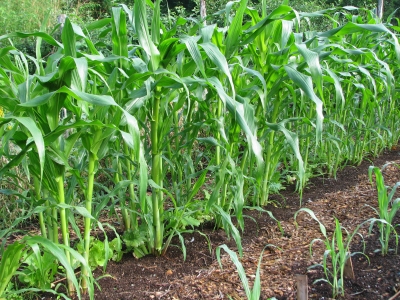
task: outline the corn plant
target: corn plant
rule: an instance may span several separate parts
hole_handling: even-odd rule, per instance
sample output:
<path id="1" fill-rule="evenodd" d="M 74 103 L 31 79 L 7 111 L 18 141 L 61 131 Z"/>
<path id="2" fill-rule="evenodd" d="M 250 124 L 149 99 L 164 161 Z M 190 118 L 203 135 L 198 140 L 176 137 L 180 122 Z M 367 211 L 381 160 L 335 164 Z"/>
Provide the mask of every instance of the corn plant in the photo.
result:
<path id="1" fill-rule="evenodd" d="M 398 240 L 398 235 L 393 224 L 393 220 L 397 213 L 400 208 L 400 198 L 393 199 L 396 192 L 397 188 L 400 184 L 398 181 L 392 188 L 389 193 L 388 188 L 385 184 L 381 169 L 374 166 L 370 166 L 368 172 L 369 178 L 372 185 L 373 181 L 373 173 L 375 176 L 375 184 L 378 194 L 378 209 L 376 209 L 371 206 L 370 207 L 376 212 L 380 219 L 386 221 L 378 223 L 379 233 L 379 240 L 381 244 L 381 251 L 382 255 L 387 255 L 390 250 L 389 247 L 389 242 L 392 234 L 395 236 L 395 251 L 397 254 Z M 388 163 L 382 167 L 383 171 L 388 165 Z"/>
<path id="2" fill-rule="evenodd" d="M 37 62 L 37 74 L 33 76 L 28 74 L 25 55 L 18 53 L 13 57 L 22 63 L 16 67 L 10 64 L 10 60 L 3 60 L 5 67 L 13 69 L 21 85 L 20 89 L 3 90 L 3 95 L 9 99 L 7 110 L 13 113 L 3 118 L 3 123 L 15 122 L 15 130 L 22 138 L 12 139 L 8 134 L 3 143 L 15 143 L 22 151 L 1 170 L 3 174 L 7 172 L 9 168 L 18 164 L 23 161 L 25 152 L 31 162 L 28 174 L 32 174 L 35 186 L 35 197 L 38 205 L 45 205 L 46 209 L 39 213 L 42 235 L 58 244 L 58 228 L 61 228 L 63 245 L 68 263 L 73 264 L 69 249 L 70 243 L 68 228 L 69 223 L 81 237 L 75 219 L 71 217 L 74 209 L 83 216 L 84 222 L 85 262 L 82 266 L 83 293 L 88 291 L 93 297 L 92 282 L 88 284 L 87 280 L 92 280 L 90 271 L 88 266 L 90 235 L 93 217 L 91 216 L 94 179 L 98 159 L 102 158 L 107 148 L 102 145 L 107 143 L 116 129 L 112 126 L 105 126 L 100 120 L 92 121 L 96 111 L 90 109 L 90 105 L 107 106 L 115 106 L 124 112 L 128 130 L 134 130 L 135 122 L 134 118 L 129 115 L 110 97 L 87 93 L 86 81 L 89 75 L 87 60 L 80 58 L 76 58 L 77 53 L 75 48 L 76 34 L 83 35 L 82 31 L 67 20 L 62 35 L 62 45 L 50 37 L 41 33 L 31 35 L 43 36 L 46 40 L 59 48 L 59 52 L 50 57 L 46 69 L 40 68 L 41 61 Z M 70 167 L 70 155 L 76 144 L 81 144 L 87 151 L 87 184 L 83 184 L 84 178 L 75 170 Z M 85 209 L 79 207 L 71 208 L 73 193 L 69 192 L 75 189 L 79 181 L 81 192 L 85 197 Z M 59 115 L 65 104 L 74 113 L 70 117 L 60 119 Z M 68 289 L 71 295 L 75 293 L 76 286 L 72 280 L 68 279 Z M 67 172 L 74 175 L 75 180 L 68 181 L 66 177 Z M 34 142 L 27 142 L 30 134 Z M 28 151 L 36 144 L 36 151 Z M 16 105 L 20 106 L 18 114 L 15 110 Z M 91 42 L 87 39 L 87 44 L 91 47 Z M 69 278 L 72 273 L 66 273 Z M 68 187 L 68 193 L 64 187 Z"/>
<path id="3" fill-rule="evenodd" d="M 314 283 L 320 282 L 321 281 L 326 282 L 332 287 L 332 297 L 335 298 L 338 296 L 344 296 L 345 291 L 344 280 L 344 270 L 348 259 L 352 256 L 357 254 L 361 254 L 368 258 L 364 253 L 358 252 L 350 253 L 350 246 L 353 239 L 356 234 L 362 237 L 358 232 L 359 228 L 366 222 L 375 222 L 375 220 L 369 220 L 357 226 L 355 230 L 351 234 L 344 228 L 340 224 L 339 220 L 335 217 L 335 229 L 332 237 L 328 237 L 325 226 L 318 220 L 314 213 L 314 212 L 307 208 L 302 208 L 295 213 L 294 218 L 296 220 L 298 214 L 303 211 L 309 214 L 319 224 L 320 230 L 323 235 L 323 239 L 317 238 L 312 240 L 310 244 L 310 254 L 312 257 L 312 247 L 314 243 L 320 241 L 324 243 L 325 249 L 323 257 L 323 263 L 314 265 L 308 268 L 322 267 L 324 272 L 325 278 L 317 279 Z M 345 232 L 346 237 L 343 237 L 343 229 Z"/>
<path id="4" fill-rule="evenodd" d="M 232 261 L 236 267 L 244 289 L 246 296 L 248 300 L 256 300 L 260 299 L 261 292 L 260 269 L 264 251 L 268 247 L 276 247 L 273 245 L 267 245 L 262 251 L 260 255 L 255 276 L 254 283 L 251 289 L 244 269 L 242 264 L 238 258 L 237 254 L 229 248 L 225 244 L 217 247 L 216 252 L 217 259 L 220 266 L 222 269 L 221 256 L 221 252 L 220 254 L 221 249 L 228 253 Z M 274 297 L 272 298 L 267 298 L 272 300 L 276 298 Z"/>
<path id="5" fill-rule="evenodd" d="M 67 19 L 59 41 L 44 33 L 11 33 L 0 37 L 0 41 L 16 38 L 37 38 L 36 57 L 28 56 L 11 46 L 0 49 L 0 96 L 3 113 L 0 119 L 1 144 L 6 163 L 0 170 L 1 179 L 16 177 L 13 167 L 24 169 L 28 188 L 20 199 L 33 203 L 33 211 L 38 217 L 42 236 L 63 249 L 67 260 L 75 267 L 76 261 L 71 255 L 70 226 L 75 231 L 85 263 L 82 270 L 82 291 L 90 293 L 90 264 L 105 264 L 111 253 L 108 240 L 104 240 L 104 259 L 90 256 L 95 253 L 91 233 L 95 227 L 105 230 L 98 220 L 104 210 L 114 211 L 124 228 L 123 240 L 137 258 L 149 254 L 161 255 L 167 251 L 173 236 L 196 229 L 200 222 L 211 219 L 234 238 L 241 254 L 240 230 L 244 228 L 243 209 L 249 204 L 260 206 L 269 204 L 269 194 L 282 188 L 284 181 L 295 182 L 300 194 L 310 176 L 315 176 L 315 169 L 334 175 L 342 163 L 359 163 L 365 154 L 376 154 L 399 140 L 399 114 L 397 77 L 400 55 L 397 27 L 381 23 L 372 12 L 350 8 L 334 8 L 312 13 L 301 13 L 284 4 L 267 13 L 266 1 L 262 1 L 260 10 L 250 8 L 246 0 L 228 3 L 220 14 L 223 27 L 180 17 L 174 23 L 161 21 L 160 1 L 137 0 L 132 10 L 125 5 L 113 8 L 110 16 L 81 28 Z M 332 29 L 324 32 L 302 31 L 304 21 L 322 18 L 332 23 Z M 41 42 L 54 46 L 54 52 L 44 60 L 41 53 Z M 98 36 L 112 47 L 93 42 L 90 36 Z M 75 293 L 73 278 L 68 278 L 67 285 L 71 295 Z M 232 221 L 232 214 L 237 218 L 238 229 Z M 34 64 L 34 72 L 28 67 Z"/>
<path id="6" fill-rule="evenodd" d="M 326 71 L 330 78 L 326 85 L 331 87 L 328 94 L 330 98 L 334 97 L 335 101 L 328 101 L 324 102 L 327 122 L 326 131 L 328 144 L 322 144 L 322 148 L 328 155 L 328 160 L 335 163 L 343 159 L 354 163 L 359 163 L 365 153 L 378 154 L 386 144 L 396 143 L 398 138 L 391 139 L 397 134 L 392 124 L 397 121 L 391 110 L 392 101 L 379 101 L 383 99 L 391 99 L 395 97 L 393 75 L 389 62 L 398 64 L 399 43 L 391 31 L 382 24 L 377 22 L 372 13 L 367 13 L 367 21 L 374 26 L 367 29 L 362 23 L 362 17 L 358 15 L 354 17 L 346 15 L 345 23 L 325 33 L 317 34 L 317 36 L 323 36 L 327 38 L 340 37 L 345 48 L 341 47 L 341 51 L 346 54 L 346 58 L 337 52 L 338 56 L 334 55 L 325 56 L 324 61 Z M 390 42 L 384 44 L 383 49 L 375 48 L 370 52 L 361 46 L 366 40 L 383 41 L 387 37 Z M 391 53 L 393 56 L 389 59 L 383 59 L 382 52 L 386 52 L 388 48 L 392 49 Z M 336 52 L 326 52 L 323 45 L 319 45 L 316 49 L 320 55 Z M 334 68 L 340 64 L 343 71 L 334 75 Z M 340 44 L 337 39 L 333 46 L 338 50 Z M 359 35 L 352 34 L 353 30 L 359 31 Z M 378 118 L 380 126 L 376 127 L 377 118 Z M 336 155 L 337 159 L 333 160 L 331 155 Z M 331 134 L 335 131 L 339 134 Z M 332 57 L 332 62 L 328 64 Z M 355 78 L 353 74 L 358 74 Z M 393 107 L 394 111 L 398 108 Z"/>

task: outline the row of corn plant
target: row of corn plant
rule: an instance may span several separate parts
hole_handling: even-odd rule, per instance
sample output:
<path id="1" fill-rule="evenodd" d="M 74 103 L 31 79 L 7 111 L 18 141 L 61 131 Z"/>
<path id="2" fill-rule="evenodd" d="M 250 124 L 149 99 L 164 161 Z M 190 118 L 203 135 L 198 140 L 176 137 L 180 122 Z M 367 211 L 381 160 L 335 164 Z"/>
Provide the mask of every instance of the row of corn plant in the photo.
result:
<path id="1" fill-rule="evenodd" d="M 396 115 L 398 111 L 395 105 L 398 96 L 396 91 L 394 79 L 394 70 L 390 67 L 398 65 L 399 53 L 398 38 L 370 12 L 360 10 L 358 15 L 348 13 L 343 16 L 334 15 L 336 26 L 332 30 L 322 33 L 314 33 L 315 51 L 323 58 L 322 71 L 325 75 L 326 87 L 325 92 L 326 96 L 324 104 L 326 124 L 324 134 L 326 142 L 322 144 L 316 154 L 326 163 L 330 174 L 335 174 L 341 162 L 359 164 L 365 155 L 377 155 L 386 147 L 396 144 L 398 140 L 398 134 L 393 125 L 398 122 Z"/>
<path id="2" fill-rule="evenodd" d="M 173 25 L 160 23 L 160 0 L 153 4 L 138 0 L 132 10 L 123 5 L 112 9 L 112 16 L 81 28 L 67 19 L 59 42 L 43 32 L 7 34 L 0 39 L 34 37 L 38 40 L 36 57 L 27 56 L 11 46 L 0 50 L 0 96 L 5 114 L 1 119 L 2 147 L 18 149 L 16 156 L 5 150 L 9 163 L 0 170 L 3 180 L 14 175 L 13 168 L 22 166 L 30 183 L 29 196 L 36 207 L 42 236 L 63 249 L 68 263 L 76 269 L 78 263 L 71 255 L 75 241 L 71 241 L 70 228 L 75 232 L 82 255 L 82 290 L 93 295 L 90 267 L 93 229 L 104 226 L 97 221 L 105 210 L 114 211 L 124 228 L 123 240 L 136 257 L 165 253 L 174 236 L 178 236 L 185 251 L 182 233 L 194 230 L 200 223 L 211 219 L 234 238 L 241 253 L 240 233 L 230 217 L 235 214 L 240 229 L 244 228 L 243 210 L 247 205 L 264 206 L 270 202 L 269 195 L 282 189 L 284 181 L 296 182 L 300 194 L 308 179 L 319 168 L 334 175 L 342 162 L 359 163 L 364 154 L 375 154 L 398 141 L 398 92 L 394 78 L 400 54 L 397 35 L 371 13 L 353 8 L 338 8 L 312 13 L 300 13 L 283 4 L 271 12 L 252 9 L 246 0 L 229 3 L 225 10 L 224 28 L 179 17 Z M 333 22 L 333 29 L 326 32 L 302 32 L 302 19 L 326 17 Z M 39 51 L 42 42 L 52 45 L 55 52 L 44 60 Z M 91 41 L 91 34 L 110 40 L 112 51 L 105 45 Z M 69 293 L 75 294 L 74 280 L 66 273 Z M 110 244 L 104 239 L 105 260 L 111 258 Z M 37 66 L 34 74 L 29 74 L 29 61 Z"/>
<path id="3" fill-rule="evenodd" d="M 15 66 L 8 56 L 3 56 L 3 80 L 9 83 L 7 89 L 3 90 L 3 96 L 6 100 L 6 109 L 13 113 L 3 117 L 3 124 L 11 124 L 12 128 L 4 137 L 3 144 L 15 143 L 21 150 L 2 170 L 2 174 L 8 175 L 9 169 L 21 163 L 26 164 L 26 175 L 32 178 L 33 185 L 31 192 L 36 205 L 45 207 L 39 214 L 39 219 L 42 236 L 48 238 L 52 245 L 59 243 L 59 227 L 61 231 L 61 242 L 68 264 L 77 268 L 76 263 L 71 256 L 70 228 L 72 227 L 84 244 L 82 270 L 82 290 L 93 298 L 93 279 L 89 266 L 90 233 L 93 225 L 92 206 L 94 179 L 99 159 L 105 155 L 107 148 L 103 147 L 117 131 L 114 125 L 105 124 L 97 117 L 98 109 L 103 106 L 116 106 L 125 114 L 129 129 L 134 132 L 135 120 L 108 95 L 98 95 L 87 87 L 87 83 L 94 69 L 89 70 L 88 60 L 78 56 L 76 45 L 76 35 L 83 35 L 82 30 L 67 21 L 61 37 L 62 44 L 42 32 L 29 35 L 39 37 L 37 49 L 40 49 L 41 37 L 59 50 L 48 59 L 44 68 L 41 60 L 31 58 L 37 65 L 36 74 L 29 74 L 27 59 L 24 55 L 11 48 L 5 50 L 14 52 Z M 80 293 L 79 289 L 71 277 L 71 273 L 66 273 L 68 294 Z M 73 167 L 72 152 L 76 150 L 79 146 L 78 160 L 84 160 Z M 83 231 L 81 234 L 74 213 L 83 216 Z M 94 53 L 96 52 L 89 39 L 87 43 Z M 79 196 L 83 200 L 78 203 L 74 203 Z M 34 144 L 37 151 L 30 151 Z M 40 59 L 40 52 L 36 54 Z M 97 109 L 92 108 L 95 103 Z M 60 118 L 61 113 L 66 115 Z"/>

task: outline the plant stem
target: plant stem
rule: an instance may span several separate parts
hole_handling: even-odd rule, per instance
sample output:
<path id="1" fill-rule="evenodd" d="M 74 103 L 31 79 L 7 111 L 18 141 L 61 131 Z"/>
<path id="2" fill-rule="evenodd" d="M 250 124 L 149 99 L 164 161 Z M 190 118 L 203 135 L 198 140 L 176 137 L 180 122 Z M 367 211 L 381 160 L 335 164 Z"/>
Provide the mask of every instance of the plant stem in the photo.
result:
<path id="1" fill-rule="evenodd" d="M 86 209 L 91 216 L 92 210 L 92 205 L 93 191 L 95 171 L 95 166 L 97 159 L 97 155 L 89 151 L 88 179 L 86 195 Z M 89 264 L 89 257 L 90 241 L 91 225 L 91 221 L 90 217 L 85 217 L 84 220 L 84 258 L 88 266 Z M 83 278 L 82 279 L 82 289 L 83 295 L 87 293 L 88 286 L 87 285 L 88 273 L 89 273 L 86 267 L 82 266 L 83 270 L 82 271 Z"/>
<path id="2" fill-rule="evenodd" d="M 126 164 L 127 170 L 127 178 L 130 182 L 129 187 L 129 200 L 131 212 L 130 213 L 130 224 L 131 229 L 134 229 L 138 227 L 137 215 L 135 212 L 137 209 L 136 205 L 134 201 L 134 193 L 135 195 L 134 189 L 132 169 L 132 164 L 128 159 Z M 133 161 L 134 159 L 133 154 L 128 147 L 128 146 L 125 142 L 124 145 L 124 153 L 126 157 L 131 157 L 129 158 Z"/>
<path id="3" fill-rule="evenodd" d="M 58 243 L 58 237 L 59 233 L 58 226 L 58 212 L 56 207 L 53 207 L 51 210 L 52 229 L 52 240 L 54 243 Z"/>
<path id="4" fill-rule="evenodd" d="M 121 212 L 125 231 L 129 230 L 131 227 L 130 223 L 130 219 L 128 216 L 128 212 L 126 208 L 125 200 L 125 196 L 120 194 L 119 201 L 121 208 Z M 120 175 L 121 176 L 123 174 L 122 169 L 122 164 L 120 160 L 118 158 L 117 167 L 117 171 L 115 175 L 115 182 L 116 184 L 121 181 Z"/>
<path id="5" fill-rule="evenodd" d="M 41 235 L 45 238 L 47 238 L 47 232 L 45 223 L 44 216 L 43 212 L 40 212 L 39 215 L 39 222 L 41 231 Z M 41 187 L 41 185 L 39 179 L 36 177 L 34 177 L 34 181 L 35 195 L 37 201 L 39 202 L 41 199 L 40 193 Z"/>
<path id="6" fill-rule="evenodd" d="M 60 218 L 61 228 L 63 243 L 66 247 L 69 247 L 69 241 L 68 222 L 65 208 L 61 207 L 60 210 Z M 64 175 L 60 175 L 55 178 L 56 183 L 57 181 L 58 189 L 58 203 L 62 205 L 65 204 L 64 181 Z M 74 295 L 75 291 L 75 289 L 72 280 L 67 276 L 67 283 L 68 291 L 70 296 Z M 69 251 L 66 250 L 65 252 L 67 260 L 69 265 L 71 265 L 71 260 Z M 55 232 L 57 232 L 56 229 Z M 54 215 L 54 210 L 53 213 Z"/>
<path id="7" fill-rule="evenodd" d="M 162 159 L 161 154 L 159 150 L 159 134 L 158 130 L 159 124 L 159 119 L 160 99 L 157 89 L 157 94 L 153 98 L 153 114 L 151 124 L 152 168 L 151 173 L 152 179 L 158 186 L 162 187 L 161 177 L 162 171 Z M 160 215 L 163 210 L 162 203 L 162 191 L 158 188 L 152 187 L 152 203 L 153 215 L 154 239 L 154 246 L 153 253 L 156 255 L 160 255 L 162 250 L 163 235 Z"/>
<path id="8" fill-rule="evenodd" d="M 261 199 L 260 204 L 262 205 L 266 205 L 268 201 L 269 191 L 270 180 L 272 175 L 272 171 L 271 169 L 276 167 L 275 164 L 271 163 L 272 148 L 274 144 L 275 132 L 276 131 L 271 131 L 269 134 L 268 138 L 268 142 L 266 148 L 266 152 L 265 167 L 263 183 L 261 195 Z M 273 110 L 270 121 L 272 123 L 276 122 L 278 113 L 279 113 L 280 103 L 280 99 L 279 94 L 278 92 L 276 101 L 275 101 Z"/>

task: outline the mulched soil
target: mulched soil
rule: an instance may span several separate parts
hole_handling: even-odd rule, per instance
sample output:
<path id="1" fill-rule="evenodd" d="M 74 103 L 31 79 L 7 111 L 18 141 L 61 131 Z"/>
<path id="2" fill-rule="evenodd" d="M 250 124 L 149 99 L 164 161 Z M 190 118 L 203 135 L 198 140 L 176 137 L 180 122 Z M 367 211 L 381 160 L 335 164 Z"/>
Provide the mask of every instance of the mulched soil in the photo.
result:
<path id="1" fill-rule="evenodd" d="M 109 262 L 106 273 L 110 276 L 98 280 L 102 291 L 96 290 L 95 299 L 246 299 L 245 294 L 235 266 L 224 252 L 222 257 L 223 269 L 219 267 L 215 254 L 216 247 L 225 243 L 233 250 L 237 249 L 232 239 L 228 240 L 224 232 L 220 230 L 215 231 L 210 228 L 201 228 L 202 233 L 207 235 L 213 251 L 209 252 L 207 239 L 198 233 L 185 235 L 187 257 L 185 261 L 179 247 L 179 241 L 175 240 L 176 247 L 171 246 L 164 257 L 148 256 L 138 260 L 131 255 L 125 255 L 120 263 Z M 252 286 L 260 254 L 266 245 L 270 244 L 280 248 L 267 247 L 262 258 L 261 269 L 262 299 L 273 297 L 280 299 L 296 299 L 297 292 L 295 274 L 308 274 L 308 299 L 329 299 L 332 291 L 327 283 L 312 284 L 316 279 L 324 277 L 322 268 L 307 269 L 313 265 L 321 262 L 324 250 L 322 243 L 316 242 L 313 247 L 313 256 L 310 255 L 309 246 L 313 239 L 322 237 L 318 224 L 302 211 L 297 218 L 298 227 L 295 226 L 294 215 L 300 206 L 299 197 L 290 186 L 282 194 L 285 200 L 285 207 L 266 207 L 282 224 L 285 234 L 281 234 L 275 223 L 267 214 L 252 210 L 246 211 L 247 217 L 242 239 L 244 254 L 241 260 Z M 388 162 L 400 163 L 400 149 L 391 149 L 372 161 L 366 161 L 356 167 L 348 166 L 338 173 L 336 179 L 323 177 L 313 178 L 303 194 L 303 207 L 309 207 L 327 228 L 329 236 L 334 230 L 334 217 L 338 218 L 343 226 L 350 232 L 359 224 L 368 219 L 376 216 L 373 210 L 366 205 L 377 207 L 377 194 L 374 186 L 370 184 L 368 177 L 368 168 L 371 164 L 380 167 Z M 366 243 L 365 254 L 369 257 L 369 262 L 363 255 L 355 255 L 352 259 L 355 278 L 345 280 L 345 299 L 394 299 L 393 296 L 400 291 L 400 256 L 392 253 L 385 257 L 375 251 L 380 249 L 376 227 L 370 237 L 366 226 L 359 232 L 364 236 Z M 392 187 L 400 178 L 400 168 L 392 164 L 384 171 L 385 183 Z M 351 247 L 352 252 L 362 251 L 361 239 L 355 239 Z M 394 224 L 400 224 L 400 218 L 397 214 Z M 96 271 L 96 276 L 102 276 L 101 271 Z M 281 201 L 282 197 L 275 196 L 277 201 Z"/>

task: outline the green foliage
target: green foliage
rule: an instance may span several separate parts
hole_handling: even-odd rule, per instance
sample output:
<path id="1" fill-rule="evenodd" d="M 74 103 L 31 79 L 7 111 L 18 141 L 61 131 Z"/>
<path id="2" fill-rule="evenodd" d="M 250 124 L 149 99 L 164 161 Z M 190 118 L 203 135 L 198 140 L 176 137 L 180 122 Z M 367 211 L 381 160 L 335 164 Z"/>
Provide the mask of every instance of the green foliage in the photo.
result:
<path id="1" fill-rule="evenodd" d="M 38 31 L 41 27 L 48 14 L 50 14 L 49 22 L 45 25 L 46 31 L 49 31 L 56 24 L 56 16 L 61 12 L 60 1 L 48 0 L 41 1 L 37 0 L 30 1 L 24 0 L 15 1 L 9 0 L 0 1 L 0 29 L 1 27 L 0 35 L 17 31 L 22 32 L 31 32 Z"/>
<path id="2" fill-rule="evenodd" d="M 252 288 L 250 288 L 249 282 L 244 269 L 236 253 L 230 249 L 224 244 L 216 248 L 216 253 L 217 259 L 220 266 L 222 269 L 221 257 L 220 253 L 221 249 L 228 253 L 232 261 L 236 267 L 248 300 L 259 300 L 261 293 L 261 289 L 260 270 L 262 259 L 265 248 L 270 247 L 276 247 L 273 245 L 267 245 L 262 251 L 258 263 L 254 281 Z M 276 298 L 274 297 L 272 298 L 267 298 L 272 300 Z"/>
<path id="3" fill-rule="evenodd" d="M 314 243 L 320 241 L 324 243 L 325 249 L 323 257 L 323 263 L 314 265 L 308 268 L 323 267 L 325 278 L 316 280 L 314 283 L 321 281 L 327 282 L 332 288 L 332 297 L 335 298 L 338 296 L 344 296 L 344 270 L 348 259 L 352 256 L 358 254 L 363 254 L 368 260 L 368 257 L 361 252 L 350 253 L 350 245 L 355 235 L 357 234 L 362 237 L 358 232 L 360 228 L 365 222 L 357 226 L 355 230 L 351 234 L 344 228 L 340 225 L 339 220 L 335 218 L 335 229 L 333 235 L 329 238 L 325 227 L 318 219 L 315 215 L 314 212 L 307 208 L 302 208 L 295 213 L 294 218 L 296 222 L 297 214 L 303 211 L 309 214 L 313 219 L 319 223 L 320 230 L 323 235 L 324 239 L 314 239 L 310 244 L 310 254 L 312 257 L 312 247 Z M 343 229 L 345 232 L 345 236 L 343 236 Z M 371 219 L 366 222 L 372 221 Z"/>
<path id="4" fill-rule="evenodd" d="M 244 229 L 243 209 L 250 204 L 259 208 L 270 203 L 270 193 L 280 189 L 285 181 L 295 183 L 300 194 L 311 176 L 325 172 L 333 176 L 343 163 L 359 163 L 366 154 L 376 155 L 399 140 L 399 88 L 395 79 L 399 74 L 400 49 L 397 27 L 383 25 L 370 10 L 351 8 L 332 8 L 314 12 L 297 11 L 286 4 L 271 8 L 272 2 L 262 1 L 259 9 L 252 8 L 246 0 L 227 3 L 216 17 L 211 15 L 207 26 L 192 18 L 183 18 L 183 11 L 162 18 L 160 1 L 136 0 L 133 8 L 126 5 L 112 8 L 105 19 L 98 20 L 81 27 L 67 17 L 60 38 L 41 32 L 29 33 L 11 33 L 0 37 L 0 41 L 22 38 L 36 39 L 35 53 L 31 56 L 11 46 L 0 48 L 0 95 L 3 114 L 0 119 L 0 133 L 4 163 L 0 170 L 1 182 L 17 177 L 19 167 L 26 174 L 27 192 L 21 193 L 12 186 L 8 188 L 24 202 L 30 201 L 34 209 L 25 215 L 37 215 L 42 237 L 32 238 L 58 258 L 62 266 L 70 295 L 93 292 L 90 266 L 105 265 L 109 258 L 121 259 L 121 241 L 101 242 L 90 238 L 94 228 L 105 231 L 100 221 L 104 211 L 113 211 L 124 227 L 123 242 L 137 258 L 148 254 L 163 255 L 167 250 L 173 236 L 178 236 L 185 257 L 185 246 L 182 233 L 195 231 L 201 222 L 212 221 L 235 239 L 240 256 L 242 251 L 240 231 Z M 82 242 L 81 255 L 71 248 L 70 227 Z M 88 20 L 97 18 L 89 12 L 100 9 L 94 1 L 85 1 Z M 54 49 L 48 57 L 41 52 L 44 42 Z M 81 287 L 73 273 L 81 263 Z M 313 21 L 323 19 L 324 25 L 313 27 Z M 218 18 L 217 24 L 211 24 L 214 17 Z M 63 241 L 58 244 L 59 232 Z"/>
<path id="5" fill-rule="evenodd" d="M 25 252 L 25 245 L 19 242 L 15 242 L 8 246 L 6 250 L 2 253 L 0 263 L 0 298 L 2 299 L 6 296 L 5 293 L 7 287 L 11 279 L 16 273 L 17 270 L 21 264 L 21 259 Z"/>
<path id="6" fill-rule="evenodd" d="M 109 259 L 117 262 L 121 260 L 123 255 L 121 239 L 118 237 L 114 239 L 110 242 L 105 242 L 95 238 L 90 236 L 89 257 L 89 264 L 92 269 L 95 269 L 100 266 L 105 268 Z M 83 243 L 78 243 L 77 248 L 78 252 L 82 254 L 85 252 Z"/>
<path id="7" fill-rule="evenodd" d="M 130 0 L 87 0 L 65 0 L 60 3 L 63 13 L 67 14 L 70 19 L 77 23 L 81 25 L 85 25 L 90 23 L 94 21 L 110 17 L 112 13 L 112 7 L 117 6 L 123 4 L 132 7 L 134 1 Z"/>
<path id="8" fill-rule="evenodd" d="M 44 252 L 43 255 L 40 252 L 38 245 L 33 245 L 32 248 L 33 251 L 28 254 L 23 260 L 23 264 L 24 268 L 18 275 L 19 281 L 26 285 L 26 286 L 33 287 L 43 290 L 51 289 L 52 287 L 51 283 L 53 282 L 58 270 L 58 265 L 57 260 L 55 256 L 48 252 Z"/>
<path id="9" fill-rule="evenodd" d="M 398 240 L 398 235 L 393 224 L 393 220 L 400 208 L 400 198 L 394 199 L 394 196 L 399 185 L 400 187 L 400 182 L 397 182 L 389 193 L 388 188 L 385 184 L 383 176 L 381 171 L 378 167 L 370 166 L 368 172 L 369 178 L 372 185 L 373 181 L 373 173 L 375 176 L 375 183 L 378 194 L 378 210 L 370 206 L 378 215 L 381 220 L 385 221 L 378 224 L 380 234 L 379 238 L 381 245 L 381 251 L 382 255 L 387 255 L 389 251 L 389 242 L 392 234 L 395 236 L 396 246 L 395 251 L 397 254 Z M 385 164 L 382 168 L 383 171 L 389 164 Z"/>
<path id="10" fill-rule="evenodd" d="M 398 0 L 394 0 L 392 1 L 385 1 L 384 4 L 384 18 L 382 19 L 386 20 L 389 16 L 393 14 L 393 17 L 400 18 L 400 11 L 399 9 L 400 5 L 400 1 Z M 393 21 L 393 25 L 398 25 L 398 23 L 394 22 Z M 394 20 L 389 20 L 387 21 L 391 22 Z"/>
<path id="11" fill-rule="evenodd" d="M 123 241 L 125 244 L 127 248 L 127 252 L 131 252 L 135 257 L 136 258 L 140 258 L 150 253 L 149 252 L 149 251 L 146 246 L 147 246 L 147 229 L 143 226 L 140 227 L 136 229 L 132 229 L 125 231 L 123 236 L 122 237 Z"/>

